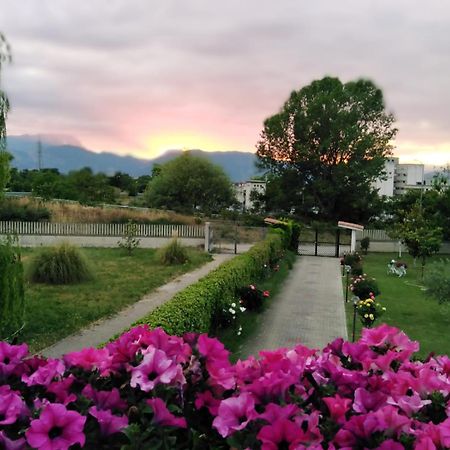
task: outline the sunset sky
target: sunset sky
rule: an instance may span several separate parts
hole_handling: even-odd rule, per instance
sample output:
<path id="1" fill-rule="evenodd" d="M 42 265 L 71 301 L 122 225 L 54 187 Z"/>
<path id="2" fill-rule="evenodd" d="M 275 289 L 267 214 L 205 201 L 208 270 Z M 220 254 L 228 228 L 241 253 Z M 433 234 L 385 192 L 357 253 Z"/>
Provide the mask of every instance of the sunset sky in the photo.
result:
<path id="1" fill-rule="evenodd" d="M 12 108 L 8 123 L 8 134 L 54 134 L 69 142 L 78 142 L 90 149 L 151 158 L 168 149 L 181 148 L 253 151 L 265 118 L 277 112 L 292 91 L 326 75 L 338 76 L 344 81 L 364 77 L 372 79 L 384 92 L 388 110 L 395 114 L 399 130 L 395 153 L 404 162 L 420 162 L 431 165 L 442 165 L 450 160 L 450 2 L 439 0 L 418 1 L 414 0 L 315 0 L 226 0 L 88 0 L 0 0 L 0 28 L 11 44 L 14 62 L 3 68 L 2 87 L 8 92 Z"/>

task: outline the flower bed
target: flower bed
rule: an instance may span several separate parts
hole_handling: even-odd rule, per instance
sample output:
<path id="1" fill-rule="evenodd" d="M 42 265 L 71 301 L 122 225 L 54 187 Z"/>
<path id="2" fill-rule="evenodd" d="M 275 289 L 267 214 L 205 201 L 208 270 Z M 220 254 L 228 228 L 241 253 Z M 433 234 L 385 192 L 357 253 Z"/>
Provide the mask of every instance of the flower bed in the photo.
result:
<path id="1" fill-rule="evenodd" d="M 111 449 L 157 448 L 166 449 L 223 449 L 233 447 L 240 449 L 353 449 L 357 448 L 402 449 L 442 449 L 450 447 L 450 360 L 447 356 L 431 357 L 424 362 L 410 360 L 418 345 L 397 329 L 384 325 L 364 330 L 360 341 L 354 344 L 337 339 L 320 352 L 298 345 L 293 348 L 262 352 L 259 360 L 252 357 L 232 365 L 227 351 L 219 341 L 204 334 L 186 334 L 183 338 L 169 335 L 160 329 L 150 330 L 144 326 L 134 328 L 102 349 L 87 349 L 66 355 L 62 360 L 27 356 L 27 345 L 0 344 L 0 447 L 10 449 L 30 448 L 63 450 L 68 448 Z"/>

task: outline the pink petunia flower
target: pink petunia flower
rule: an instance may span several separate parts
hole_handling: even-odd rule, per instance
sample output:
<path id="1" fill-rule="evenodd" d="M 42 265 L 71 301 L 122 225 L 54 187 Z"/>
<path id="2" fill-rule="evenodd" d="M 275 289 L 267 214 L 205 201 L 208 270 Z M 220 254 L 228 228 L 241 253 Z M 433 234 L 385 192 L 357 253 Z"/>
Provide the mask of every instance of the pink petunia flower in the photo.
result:
<path id="1" fill-rule="evenodd" d="M 295 450 L 299 448 L 299 444 L 301 444 L 301 440 L 302 434 L 301 429 L 298 425 L 291 421 L 286 419 L 281 419 L 273 423 L 262 427 L 257 436 L 257 437 L 262 443 L 261 450 L 277 450 L 280 448 L 287 448 L 290 450 Z"/>
<path id="2" fill-rule="evenodd" d="M 102 376 L 108 374 L 111 367 L 112 356 L 111 356 L 107 348 L 99 349 L 88 347 L 90 348 L 85 348 L 80 351 L 68 353 L 63 358 L 68 368 L 75 366 L 80 367 L 88 371 L 98 370 Z"/>
<path id="3" fill-rule="evenodd" d="M 255 409 L 255 403 L 253 397 L 247 393 L 243 393 L 236 397 L 232 397 L 221 401 L 218 411 L 218 416 L 213 420 L 213 425 L 222 437 L 227 437 L 236 431 L 244 429 L 251 420 L 257 417 L 257 413 Z"/>
<path id="4" fill-rule="evenodd" d="M 26 446 L 26 442 L 24 438 L 20 438 L 15 440 L 10 439 L 5 435 L 3 431 L 0 431 L 0 448 L 4 449 L 5 450 L 25 450 Z"/>
<path id="5" fill-rule="evenodd" d="M 114 409 L 122 411 L 126 408 L 127 404 L 120 396 L 120 391 L 116 388 L 114 388 L 110 391 L 99 391 L 95 389 L 88 383 L 82 390 L 82 395 L 87 398 L 93 401 L 98 410 L 110 410 Z"/>
<path id="6" fill-rule="evenodd" d="M 56 398 L 56 402 L 66 405 L 72 402 L 76 401 L 77 397 L 74 393 L 70 393 L 70 389 L 75 379 L 73 375 L 69 375 L 68 377 L 61 380 L 50 383 L 47 388 L 47 391 L 54 394 Z"/>
<path id="7" fill-rule="evenodd" d="M 125 415 L 119 416 L 115 415 L 109 410 L 101 410 L 94 406 L 89 409 L 89 413 L 96 418 L 98 422 L 100 427 L 100 431 L 103 436 L 108 436 L 122 431 L 128 424 L 128 419 Z"/>
<path id="8" fill-rule="evenodd" d="M 60 376 L 64 373 L 65 369 L 64 364 L 60 360 L 56 359 L 48 359 L 45 364 L 38 367 L 37 370 L 30 375 L 26 374 L 22 375 L 22 381 L 28 386 L 39 385 L 48 386 L 55 378 Z"/>
<path id="9" fill-rule="evenodd" d="M 18 365 L 21 364 L 24 358 L 28 353 L 28 347 L 26 344 L 16 345 L 11 345 L 6 342 L 0 341 L 0 380 L 7 377 L 12 374 Z"/>
<path id="10" fill-rule="evenodd" d="M 270 292 L 268 290 L 264 290 L 266 291 L 263 291 L 262 295 L 264 296 L 262 297 L 268 298 L 270 296 Z"/>
<path id="11" fill-rule="evenodd" d="M 41 450 L 68 450 L 70 446 L 77 444 L 84 445 L 85 441 L 85 437 L 83 430 L 86 418 L 75 411 L 69 411 L 63 404 L 48 404 L 38 418 L 32 421 L 29 428 L 25 433 L 28 444 L 32 447 Z"/>
<path id="12" fill-rule="evenodd" d="M 4 386 L 0 386 L 0 425 L 9 425 L 15 423 L 17 419 L 27 413 L 27 409 L 25 404 L 20 395 L 10 389 L 9 384 Z"/>
<path id="13" fill-rule="evenodd" d="M 148 352 L 144 355 L 142 363 L 131 370 L 132 375 L 131 376 L 130 386 L 135 387 L 139 386 L 142 391 L 149 392 L 159 383 L 166 384 L 177 383 L 184 384 L 185 380 L 183 375 L 181 366 L 177 364 L 171 359 L 170 360 L 164 352 L 153 347 L 149 347 Z"/>
<path id="14" fill-rule="evenodd" d="M 323 400 L 327 406 L 331 417 L 336 423 L 340 424 L 344 423 L 346 419 L 345 415 L 350 408 L 352 401 L 351 399 L 340 397 L 338 394 L 333 397 L 324 397 Z"/>
<path id="15" fill-rule="evenodd" d="M 152 408 L 154 415 L 152 422 L 155 424 L 162 426 L 170 426 L 182 428 L 187 428 L 187 423 L 184 417 L 177 417 L 170 412 L 167 407 L 164 401 L 160 398 L 155 398 L 147 400 L 147 404 Z"/>

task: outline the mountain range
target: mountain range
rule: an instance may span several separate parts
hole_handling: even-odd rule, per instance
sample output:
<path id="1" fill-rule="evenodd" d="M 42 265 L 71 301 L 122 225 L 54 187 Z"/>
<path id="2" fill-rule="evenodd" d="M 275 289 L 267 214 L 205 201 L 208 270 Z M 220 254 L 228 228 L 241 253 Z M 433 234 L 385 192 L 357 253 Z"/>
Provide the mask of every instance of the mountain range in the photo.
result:
<path id="1" fill-rule="evenodd" d="M 95 172 L 102 172 L 110 175 L 117 171 L 125 172 L 134 177 L 150 174 L 154 164 L 162 164 L 180 155 L 183 150 L 170 150 L 153 159 L 142 159 L 131 156 L 123 156 L 108 152 L 97 153 L 84 148 L 74 139 L 54 139 L 41 137 L 41 168 L 57 168 L 60 172 L 65 173 L 85 167 L 89 167 Z M 257 157 L 253 153 L 239 151 L 213 152 L 208 152 L 200 150 L 191 150 L 192 154 L 206 158 L 215 164 L 221 166 L 233 182 L 249 180 L 252 176 L 259 174 L 255 164 Z M 11 165 L 21 170 L 26 169 L 35 169 L 39 168 L 38 157 L 38 137 L 29 135 L 9 136 L 7 140 L 7 148 L 14 158 Z"/>

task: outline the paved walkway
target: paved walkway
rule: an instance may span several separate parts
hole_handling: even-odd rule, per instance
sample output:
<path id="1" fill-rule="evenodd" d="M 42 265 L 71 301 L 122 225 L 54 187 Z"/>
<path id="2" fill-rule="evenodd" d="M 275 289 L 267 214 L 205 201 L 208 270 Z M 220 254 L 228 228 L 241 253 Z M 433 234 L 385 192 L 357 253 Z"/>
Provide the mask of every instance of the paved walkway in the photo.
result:
<path id="1" fill-rule="evenodd" d="M 265 312 L 257 334 L 250 339 L 242 350 L 241 357 L 245 357 L 251 354 L 257 355 L 258 351 L 264 349 L 274 349 L 280 347 L 291 347 L 299 343 L 312 348 L 321 349 L 337 337 L 347 338 L 347 333 L 340 265 L 338 258 L 306 256 L 299 256 L 277 296 Z"/>
<path id="2" fill-rule="evenodd" d="M 193 271 L 182 275 L 145 296 L 139 301 L 131 305 L 112 318 L 101 320 L 43 350 L 39 353 L 48 357 L 58 357 L 66 353 L 79 350 L 85 347 L 95 347 L 107 341 L 112 337 L 128 328 L 131 324 L 140 319 L 157 307 L 172 298 L 175 294 L 204 276 L 224 262 L 234 257 L 234 254 L 215 254 L 212 261 Z"/>

